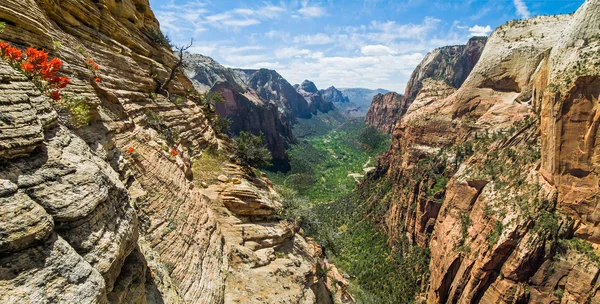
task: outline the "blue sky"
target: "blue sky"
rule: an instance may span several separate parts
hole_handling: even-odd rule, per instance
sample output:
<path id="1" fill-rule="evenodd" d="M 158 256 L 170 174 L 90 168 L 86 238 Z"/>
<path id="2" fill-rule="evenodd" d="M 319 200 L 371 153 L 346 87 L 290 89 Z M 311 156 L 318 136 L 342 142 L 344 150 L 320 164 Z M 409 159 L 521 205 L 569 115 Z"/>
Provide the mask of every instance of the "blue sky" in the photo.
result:
<path id="1" fill-rule="evenodd" d="M 347 87 L 381 88 L 402 92 L 412 71 L 425 55 L 434 48 L 447 45 L 464 44 L 472 35 L 488 35 L 493 29 L 509 20 L 527 18 L 534 16 L 570 13 L 576 10 L 585 0 L 403 0 L 399 1 L 383 0 L 343 1 L 339 0 L 311 1 L 305 0 L 287 1 L 179 0 L 150 0 L 151 6 L 161 24 L 161 28 L 175 43 L 183 44 L 194 38 L 194 47 L 189 51 L 206 55 L 229 67 L 275 69 L 293 84 L 308 79 L 314 81 L 320 89 L 330 86 Z"/>

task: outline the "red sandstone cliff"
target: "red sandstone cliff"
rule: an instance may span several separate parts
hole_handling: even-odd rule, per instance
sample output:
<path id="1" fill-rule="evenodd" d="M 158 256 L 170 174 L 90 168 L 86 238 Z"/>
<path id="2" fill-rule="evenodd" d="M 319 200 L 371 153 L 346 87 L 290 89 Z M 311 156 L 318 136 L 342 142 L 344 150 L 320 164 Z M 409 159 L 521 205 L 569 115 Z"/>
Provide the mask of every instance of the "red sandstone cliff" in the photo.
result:
<path id="1" fill-rule="evenodd" d="M 426 292 L 422 296 L 429 303 L 599 303 L 598 227 L 595 213 L 600 202 L 598 170 L 597 111 L 599 97 L 598 80 L 600 73 L 600 0 L 587 1 L 574 15 L 535 18 L 523 21 L 512 21 L 496 29 L 489 38 L 479 60 L 460 88 L 434 77 L 424 78 L 418 90 L 414 101 L 394 129 L 392 149 L 379 160 L 377 170 L 366 178 L 373 180 L 391 180 L 394 184 L 386 211 L 375 217 L 394 243 L 406 235 L 413 244 L 431 249 L 430 278 L 422 284 Z"/>
<path id="2" fill-rule="evenodd" d="M 408 108 L 409 100 L 394 92 L 389 92 L 384 95 L 378 94 L 374 97 L 365 118 L 366 123 L 384 132 L 391 133 L 396 122 L 405 113 Z"/>
<path id="3" fill-rule="evenodd" d="M 396 93 L 388 93 L 383 96 L 375 95 L 365 118 L 365 122 L 383 131 L 391 133 L 396 123 L 406 112 L 408 108 L 423 88 L 423 82 L 428 79 L 440 81 L 444 82 L 448 86 L 454 88 L 459 88 L 463 83 L 472 70 L 479 59 L 486 43 L 487 37 L 473 37 L 468 41 L 466 45 L 448 46 L 439 48 L 427 54 L 419 65 L 414 70 L 406 86 L 404 95 L 399 95 Z M 442 86 L 443 91 L 446 86 Z"/>
<path id="4" fill-rule="evenodd" d="M 326 264 L 319 248 L 294 232 L 294 228 L 275 216 L 281 207 L 277 194 L 265 179 L 228 161 L 229 142 L 217 138 L 207 117 L 214 111 L 199 100 L 190 80 L 179 73 L 168 88 L 171 98 L 156 93 L 157 85 L 167 78 L 176 58 L 159 34 L 158 25 L 147 0 L 94 1 L 32 0 L 4 0 L 0 5 L 0 19 L 6 26 L 0 37 L 14 46 L 43 48 L 64 62 L 59 74 L 70 77 L 71 83 L 63 92 L 81 99 L 90 109 L 89 121 L 78 127 L 69 122 L 63 106 L 48 98 L 23 74 L 2 60 L 0 64 L 0 303 L 198 303 L 298 301 L 313 303 L 346 297 L 344 282 L 317 275 L 317 270 Z M 97 83 L 87 64 L 89 57 L 98 63 L 101 82 Z"/>

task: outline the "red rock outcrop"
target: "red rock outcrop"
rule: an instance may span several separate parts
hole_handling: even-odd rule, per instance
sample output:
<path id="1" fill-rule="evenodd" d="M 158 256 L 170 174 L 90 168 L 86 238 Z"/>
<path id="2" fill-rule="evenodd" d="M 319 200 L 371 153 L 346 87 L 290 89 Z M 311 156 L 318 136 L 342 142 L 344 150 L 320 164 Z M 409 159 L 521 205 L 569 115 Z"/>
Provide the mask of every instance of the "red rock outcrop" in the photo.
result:
<path id="1" fill-rule="evenodd" d="M 405 236 L 416 245 L 431 249 L 430 278 L 423 284 L 427 303 L 598 303 L 598 231 L 595 211 L 599 202 L 596 152 L 598 91 L 600 35 L 600 1 L 588 1 L 573 15 L 545 17 L 510 22 L 496 29 L 489 38 L 479 60 L 461 87 L 457 89 L 442 81 L 434 79 L 424 80 L 414 101 L 394 129 L 392 148 L 378 162 L 377 170 L 368 176 L 371 180 L 391 180 L 394 184 L 386 211 L 375 217 L 389 236 L 392 244 Z"/>
<path id="2" fill-rule="evenodd" d="M 29 79 L 5 62 L 0 63 L 0 303 L 224 303 L 242 299 L 246 302 L 264 302 L 267 296 L 286 302 L 330 301 L 333 291 L 321 288 L 327 279 L 317 276 L 317 269 L 325 262 L 317 247 L 308 242 L 289 225 L 273 216 L 279 206 L 277 193 L 261 178 L 243 173 L 249 169 L 232 166 L 228 174 L 237 175 L 236 184 L 248 187 L 239 192 L 228 184 L 200 178 L 208 166 L 192 171 L 192 161 L 213 150 L 227 155 L 229 143 L 217 138 L 205 114 L 213 113 L 198 101 L 191 82 L 183 75 L 177 75 L 168 88 L 171 98 L 156 93 L 157 85 L 166 79 L 176 59 L 160 35 L 157 22 L 146 0 L 104 1 L 5 0 L 0 5 L 0 19 L 7 24 L 0 38 L 20 48 L 32 46 L 44 49 L 65 63 L 59 72 L 72 80 L 64 92 L 90 106 L 90 121 L 79 127 L 70 122 L 63 107 L 44 96 Z M 87 64 L 89 57 L 98 63 L 101 83 L 97 83 Z M 249 208 L 227 208 L 222 199 L 233 198 L 235 203 Z M 222 158 L 215 167 L 225 171 L 229 162 Z M 251 281 L 256 290 L 242 288 Z"/>
<path id="3" fill-rule="evenodd" d="M 276 170 L 289 171 L 290 166 L 286 149 L 292 143 L 297 142 L 292 131 L 293 116 L 288 116 L 282 103 L 286 100 L 271 98 L 263 98 L 267 97 L 262 90 L 258 92 L 243 78 L 236 71 L 223 66 L 211 58 L 198 54 L 185 54 L 184 58 L 186 65 L 185 74 L 189 77 L 196 88 L 201 92 L 219 92 L 226 102 L 214 104 L 218 116 L 232 120 L 228 131 L 235 136 L 244 131 L 257 135 L 263 132 L 265 144 L 273 156 L 273 165 Z M 303 102 L 307 108 L 307 102 L 299 95 Z"/>
<path id="4" fill-rule="evenodd" d="M 295 118 L 310 118 L 312 114 L 307 100 L 301 95 L 297 91 L 290 83 L 274 70 L 261 69 L 259 70 L 238 70 L 244 78 L 246 82 L 252 88 L 265 100 L 270 101 L 276 104 L 280 110 L 286 113 L 286 118 L 291 123 L 295 122 Z"/>
<path id="5" fill-rule="evenodd" d="M 397 123 L 407 111 L 412 102 L 416 100 L 419 93 L 424 90 L 436 89 L 436 86 L 425 86 L 424 81 L 433 80 L 445 83 L 439 86 L 441 90 L 446 90 L 446 87 L 459 88 L 470 74 L 480 57 L 486 43 L 487 37 L 473 37 L 468 41 L 466 45 L 448 46 L 439 48 L 427 54 L 422 61 L 415 69 L 412 73 L 403 95 L 392 92 L 386 94 L 382 96 L 379 94 L 374 97 L 365 118 L 365 122 L 380 130 L 391 133 Z"/>
<path id="6" fill-rule="evenodd" d="M 421 89 L 423 80 L 429 78 L 436 80 L 443 80 L 452 87 L 459 88 L 467 78 L 477 63 L 486 44 L 487 37 L 473 37 L 464 45 L 448 46 L 439 48 L 427 54 L 421 63 L 416 67 L 411 76 L 405 90 L 404 96 L 410 100 L 414 100 Z"/>
<path id="7" fill-rule="evenodd" d="M 379 94 L 374 97 L 365 118 L 366 123 L 378 129 L 387 133 L 391 133 L 396 123 L 408 109 L 408 99 L 406 99 L 401 95 L 394 92 L 390 92 L 383 95 Z"/>

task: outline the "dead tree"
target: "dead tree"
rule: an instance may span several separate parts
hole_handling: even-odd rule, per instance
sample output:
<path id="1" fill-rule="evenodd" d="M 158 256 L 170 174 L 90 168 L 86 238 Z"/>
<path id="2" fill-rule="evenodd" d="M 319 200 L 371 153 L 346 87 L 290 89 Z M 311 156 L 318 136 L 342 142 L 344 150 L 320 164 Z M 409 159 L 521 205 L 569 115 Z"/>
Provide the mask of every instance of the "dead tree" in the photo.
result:
<path id="1" fill-rule="evenodd" d="M 159 93 L 166 93 L 168 98 L 169 97 L 169 93 L 167 89 L 170 83 L 175 77 L 177 73 L 184 65 L 183 57 L 185 52 L 190 48 L 192 47 L 193 43 L 193 37 L 188 45 L 175 46 L 176 52 L 178 56 L 178 60 L 172 68 L 168 79 L 162 83 L 159 87 L 157 91 Z"/>

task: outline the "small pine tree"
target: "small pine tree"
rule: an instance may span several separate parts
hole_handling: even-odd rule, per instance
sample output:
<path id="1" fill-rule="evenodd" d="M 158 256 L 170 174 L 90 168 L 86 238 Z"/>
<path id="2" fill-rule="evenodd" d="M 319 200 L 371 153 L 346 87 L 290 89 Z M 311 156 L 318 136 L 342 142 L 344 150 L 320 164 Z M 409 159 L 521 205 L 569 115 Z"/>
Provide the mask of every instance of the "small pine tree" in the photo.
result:
<path id="1" fill-rule="evenodd" d="M 217 115 L 213 121 L 213 128 L 217 134 L 218 133 L 227 134 L 227 132 L 229 132 L 230 125 L 232 122 L 232 120 L 228 118 L 223 118 L 218 116 Z"/>
<path id="2" fill-rule="evenodd" d="M 257 167 L 265 166 L 269 165 L 272 159 L 272 156 L 270 152 L 263 143 L 264 136 L 262 131 L 258 137 L 247 132 L 241 131 L 239 137 L 233 139 L 236 158 L 243 163 L 250 166 Z"/>

